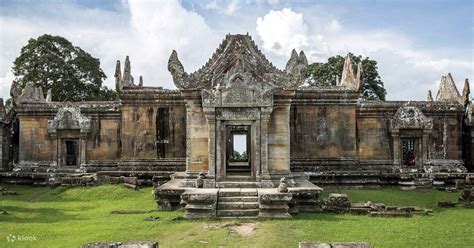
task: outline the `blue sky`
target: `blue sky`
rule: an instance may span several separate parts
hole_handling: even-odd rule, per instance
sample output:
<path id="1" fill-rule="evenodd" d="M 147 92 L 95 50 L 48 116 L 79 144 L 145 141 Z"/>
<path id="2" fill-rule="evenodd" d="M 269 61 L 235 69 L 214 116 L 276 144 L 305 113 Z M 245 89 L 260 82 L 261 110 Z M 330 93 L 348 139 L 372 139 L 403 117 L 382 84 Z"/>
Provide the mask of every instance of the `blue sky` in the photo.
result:
<path id="1" fill-rule="evenodd" d="M 250 33 L 261 49 L 274 64 L 282 69 L 288 59 L 291 49 L 304 50 L 310 62 L 325 61 L 328 57 L 349 52 L 365 55 L 378 61 L 380 73 L 388 91 L 388 100 L 425 99 L 427 90 L 432 89 L 435 95 L 440 77 L 451 72 L 460 91 L 465 78 L 472 78 L 474 74 L 474 20 L 474 1 L 382 1 L 378 0 L 356 1 L 293 1 L 273 0 L 243 1 L 231 0 L 227 1 L 121 0 L 88 0 L 62 1 L 0 0 L 0 97 L 7 97 L 13 76 L 9 70 L 13 61 L 29 38 L 38 36 L 44 33 L 55 34 L 63 36 L 101 60 L 101 65 L 108 77 L 105 84 L 113 87 L 113 74 L 115 61 L 129 55 L 132 62 L 132 73 L 137 77 L 142 74 L 146 85 L 173 87 L 171 77 L 165 68 L 171 50 L 176 49 L 187 71 L 192 72 L 206 62 L 226 33 Z"/>

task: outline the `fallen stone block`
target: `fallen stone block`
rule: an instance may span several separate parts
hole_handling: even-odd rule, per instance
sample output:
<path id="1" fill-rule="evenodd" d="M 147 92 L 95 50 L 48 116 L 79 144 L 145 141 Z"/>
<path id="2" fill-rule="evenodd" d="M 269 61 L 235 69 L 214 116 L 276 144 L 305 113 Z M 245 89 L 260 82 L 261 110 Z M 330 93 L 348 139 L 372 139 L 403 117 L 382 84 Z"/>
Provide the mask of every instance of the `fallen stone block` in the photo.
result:
<path id="1" fill-rule="evenodd" d="M 375 217 L 410 217 L 413 215 L 409 212 L 403 211 L 379 211 L 377 212 L 372 212 L 371 211 L 370 216 Z"/>
<path id="2" fill-rule="evenodd" d="M 13 191 L 2 191 L 2 195 L 18 195 L 18 193 Z"/>
<path id="3" fill-rule="evenodd" d="M 121 176 L 121 180 L 124 184 L 125 183 L 133 185 L 138 185 L 138 178 L 136 177 L 127 177 Z"/>
<path id="4" fill-rule="evenodd" d="M 457 188 L 455 187 L 446 187 L 444 191 L 450 193 L 452 193 L 457 192 Z"/>
<path id="5" fill-rule="evenodd" d="M 156 210 L 113 210 L 115 211 L 111 211 L 110 214 L 140 214 L 156 212 Z"/>
<path id="6" fill-rule="evenodd" d="M 299 248 L 372 248 L 372 247 L 369 243 L 365 242 L 336 242 L 332 243 L 312 242 L 300 242 L 299 244 Z"/>
<path id="7" fill-rule="evenodd" d="M 469 202 L 474 200 L 474 195 L 472 191 L 474 190 L 471 188 L 466 188 L 468 189 L 464 189 L 460 197 L 459 198 L 460 201 Z"/>
<path id="8" fill-rule="evenodd" d="M 372 248 L 372 247 L 369 243 L 365 242 L 334 242 L 336 243 L 331 243 L 331 247 L 334 248 Z"/>
<path id="9" fill-rule="evenodd" d="M 139 188 L 138 185 L 135 185 L 127 183 L 123 183 L 123 186 L 129 188 L 136 190 L 140 189 Z"/>
<path id="10" fill-rule="evenodd" d="M 159 248 L 159 244 L 157 242 L 151 241 L 132 241 L 130 242 L 103 242 L 91 243 L 81 246 L 81 248 Z"/>
<path id="11" fill-rule="evenodd" d="M 351 204 L 346 194 L 330 194 L 327 200 L 327 201 L 324 202 L 323 206 L 323 210 L 331 212 L 342 213 L 346 213 L 350 211 L 351 205 Z"/>
<path id="12" fill-rule="evenodd" d="M 327 243 L 313 242 L 300 242 L 299 244 L 299 248 L 331 248 L 331 245 Z"/>
<path id="13" fill-rule="evenodd" d="M 438 207 L 443 208 L 452 208 L 456 207 L 457 202 L 451 201 L 442 201 L 438 202 Z"/>

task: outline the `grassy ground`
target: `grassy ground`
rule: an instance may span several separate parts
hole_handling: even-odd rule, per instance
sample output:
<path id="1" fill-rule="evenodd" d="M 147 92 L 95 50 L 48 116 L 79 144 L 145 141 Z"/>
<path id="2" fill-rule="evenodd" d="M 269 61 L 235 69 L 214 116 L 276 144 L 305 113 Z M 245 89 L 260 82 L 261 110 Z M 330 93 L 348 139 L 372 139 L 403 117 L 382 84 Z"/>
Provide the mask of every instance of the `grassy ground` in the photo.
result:
<path id="1" fill-rule="evenodd" d="M 436 191 L 420 192 L 404 192 L 397 189 L 371 190 L 344 190 L 349 196 L 352 202 L 364 201 L 383 202 L 388 205 L 416 205 L 421 207 L 434 209 L 434 216 L 417 216 L 410 218 L 379 218 L 364 216 L 341 215 L 321 213 L 315 214 L 302 214 L 287 220 L 217 220 L 213 219 L 193 221 L 171 219 L 180 215 L 184 212 L 156 212 L 145 214 L 123 215 L 109 214 L 113 210 L 152 210 L 156 208 L 151 193 L 151 187 L 136 191 L 116 185 L 104 185 L 99 187 L 66 189 L 35 188 L 20 186 L 8 186 L 8 190 L 13 190 L 22 194 L 17 196 L 0 196 L 0 209 L 7 210 L 9 215 L 0 215 L 0 247 L 77 247 L 88 242 L 106 241 L 155 240 L 163 247 L 296 247 L 300 241 L 367 241 L 378 247 L 474 247 L 474 210 L 465 209 L 459 206 L 454 209 L 439 209 L 435 206 L 439 200 L 456 200 L 460 193 L 448 193 Z M 257 222 L 254 236 L 244 236 L 232 230 L 234 226 L 248 222 Z M 7 235 L 32 236 L 37 240 L 8 242 Z M 159 216 L 161 221 L 143 221 L 147 216 Z"/>

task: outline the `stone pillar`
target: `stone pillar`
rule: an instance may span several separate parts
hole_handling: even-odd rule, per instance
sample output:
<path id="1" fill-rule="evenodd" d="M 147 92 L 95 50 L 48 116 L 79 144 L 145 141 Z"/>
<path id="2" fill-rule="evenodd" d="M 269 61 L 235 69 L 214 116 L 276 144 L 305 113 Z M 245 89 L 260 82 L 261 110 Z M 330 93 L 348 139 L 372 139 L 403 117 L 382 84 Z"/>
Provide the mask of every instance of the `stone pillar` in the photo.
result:
<path id="1" fill-rule="evenodd" d="M 184 175 L 184 178 L 181 183 L 183 187 L 194 187 L 194 182 L 200 172 L 208 172 L 209 170 L 208 164 L 209 160 L 209 153 L 208 149 L 209 141 L 209 137 L 208 122 L 204 113 L 201 102 L 200 91 L 187 91 L 181 93 L 186 102 L 186 171 Z"/>
<path id="2" fill-rule="evenodd" d="M 428 160 L 428 145 L 429 131 L 425 129 L 424 131 L 423 129 L 422 143 L 422 147 L 423 157 L 422 157 L 424 161 Z"/>
<path id="3" fill-rule="evenodd" d="M 80 167 L 84 167 L 86 163 L 86 142 L 87 138 L 86 134 L 81 134 L 80 141 Z"/>
<path id="4" fill-rule="evenodd" d="M 392 130 L 393 148 L 393 157 L 394 165 L 400 165 L 401 161 L 400 154 L 400 146 L 399 131 L 398 129 L 394 129 Z"/>
<path id="5" fill-rule="evenodd" d="M 57 135 L 58 134 L 54 133 L 50 135 L 53 142 L 52 159 L 52 166 L 58 166 L 60 164 L 58 160 L 58 151 L 59 147 Z"/>
<path id="6" fill-rule="evenodd" d="M 273 109 L 269 107 L 265 108 L 262 108 L 261 113 L 261 118 L 260 122 L 261 126 L 260 131 L 260 153 L 261 163 L 260 161 L 262 179 L 267 179 L 267 180 L 271 179 L 269 172 L 268 157 L 268 126 L 270 118 L 271 113 Z"/>
<path id="7" fill-rule="evenodd" d="M 205 188 L 206 187 L 215 187 L 216 171 L 216 127 L 215 108 L 204 108 L 204 112 L 206 116 L 208 124 L 209 135 L 208 144 L 209 157 L 208 160 L 208 174 L 206 178 Z"/>

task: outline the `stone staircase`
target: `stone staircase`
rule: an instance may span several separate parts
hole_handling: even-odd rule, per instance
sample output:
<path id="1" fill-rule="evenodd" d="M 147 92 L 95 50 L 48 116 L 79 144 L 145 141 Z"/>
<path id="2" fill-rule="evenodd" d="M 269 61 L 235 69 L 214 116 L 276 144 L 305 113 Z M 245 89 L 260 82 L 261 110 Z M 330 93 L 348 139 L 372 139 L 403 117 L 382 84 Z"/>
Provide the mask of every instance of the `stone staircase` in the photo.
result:
<path id="1" fill-rule="evenodd" d="M 218 197 L 217 216 L 222 217 L 257 217 L 259 213 L 258 193 L 256 189 L 244 188 L 224 188 L 219 190 Z"/>

